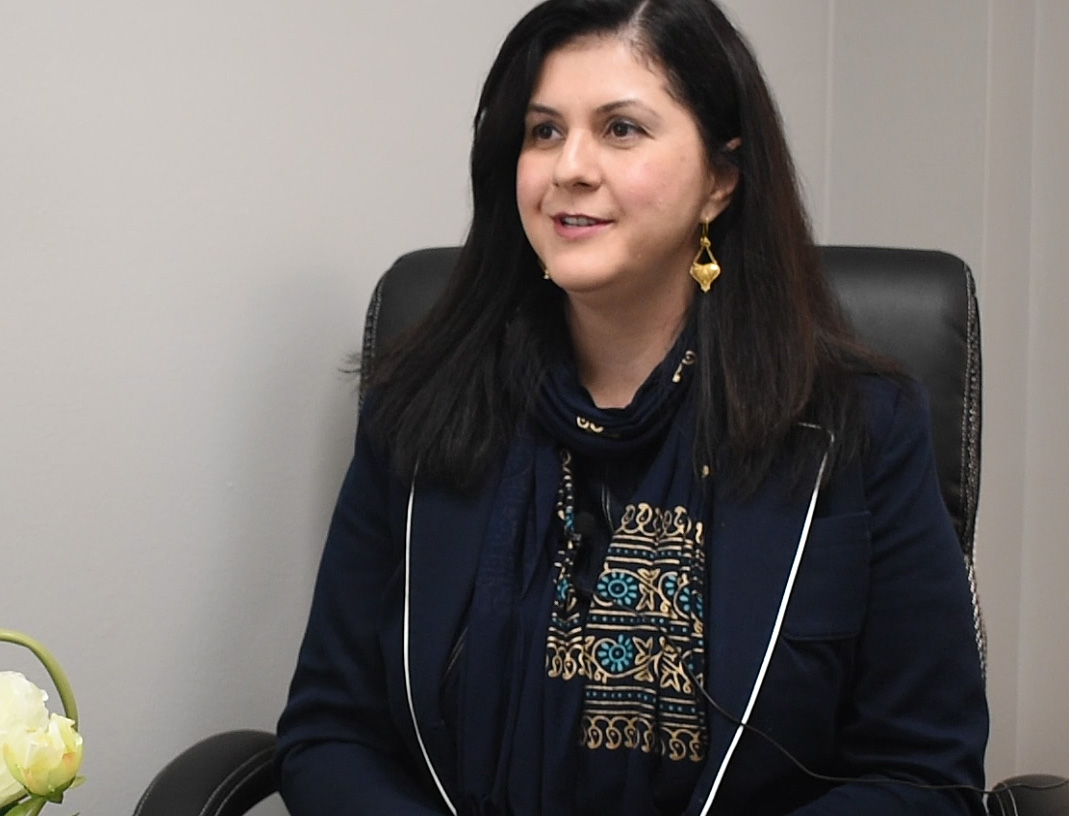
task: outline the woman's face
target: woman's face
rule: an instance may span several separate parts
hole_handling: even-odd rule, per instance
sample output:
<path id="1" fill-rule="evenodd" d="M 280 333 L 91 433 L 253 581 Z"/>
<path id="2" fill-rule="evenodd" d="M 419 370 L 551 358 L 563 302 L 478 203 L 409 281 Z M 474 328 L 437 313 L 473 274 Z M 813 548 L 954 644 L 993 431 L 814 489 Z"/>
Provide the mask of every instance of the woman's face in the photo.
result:
<path id="1" fill-rule="evenodd" d="M 667 78 L 660 68 L 636 55 L 633 45 L 617 37 L 585 37 L 548 54 L 530 100 L 525 123 L 526 135 L 517 166 L 517 201 L 526 236 L 556 283 L 572 295 L 603 291 L 627 299 L 672 296 L 689 302 L 694 286 L 687 273 L 698 248 L 698 225 L 713 218 L 727 206 L 737 177 L 714 175 L 709 168 L 695 117 L 669 93 Z"/>

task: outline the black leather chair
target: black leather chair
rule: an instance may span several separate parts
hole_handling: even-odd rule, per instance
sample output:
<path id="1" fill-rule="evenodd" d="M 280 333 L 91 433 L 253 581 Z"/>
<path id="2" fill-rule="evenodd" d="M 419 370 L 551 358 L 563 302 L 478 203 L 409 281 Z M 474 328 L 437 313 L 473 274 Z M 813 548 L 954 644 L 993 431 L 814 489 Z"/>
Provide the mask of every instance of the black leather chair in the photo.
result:
<path id="1" fill-rule="evenodd" d="M 856 332 L 871 346 L 896 360 L 925 386 L 931 398 L 935 451 L 943 495 L 957 530 L 973 590 L 977 642 L 982 656 L 986 654 L 985 636 L 975 590 L 973 549 L 980 470 L 981 368 L 979 324 L 974 282 L 968 266 L 954 256 L 933 251 L 827 246 L 821 250 L 827 274 Z M 276 790 L 271 768 L 275 736 L 260 731 L 237 731 L 211 736 L 180 755 L 158 774 L 137 805 L 137 816 L 238 816 Z M 454 247 L 416 251 L 400 258 L 380 279 L 366 314 L 363 357 L 371 360 L 382 345 L 425 313 L 440 293 L 459 252 Z M 987 804 L 992 816 L 1052 816 L 1069 813 L 1069 789 L 1059 777 L 1035 775 L 1006 780 Z"/>

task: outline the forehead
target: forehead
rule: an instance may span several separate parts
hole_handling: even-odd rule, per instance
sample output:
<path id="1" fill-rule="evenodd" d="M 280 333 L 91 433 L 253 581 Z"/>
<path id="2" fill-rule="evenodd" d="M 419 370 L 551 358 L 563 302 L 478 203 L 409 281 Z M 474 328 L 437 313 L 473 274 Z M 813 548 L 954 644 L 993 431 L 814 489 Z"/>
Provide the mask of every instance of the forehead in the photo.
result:
<path id="1" fill-rule="evenodd" d="M 588 35 L 571 41 L 549 53 L 544 60 L 532 93 L 532 102 L 557 105 L 566 102 L 579 103 L 589 101 L 600 103 L 635 97 L 649 103 L 656 101 L 667 103 L 674 102 L 667 75 L 659 65 L 641 50 L 633 40 L 619 35 Z"/>

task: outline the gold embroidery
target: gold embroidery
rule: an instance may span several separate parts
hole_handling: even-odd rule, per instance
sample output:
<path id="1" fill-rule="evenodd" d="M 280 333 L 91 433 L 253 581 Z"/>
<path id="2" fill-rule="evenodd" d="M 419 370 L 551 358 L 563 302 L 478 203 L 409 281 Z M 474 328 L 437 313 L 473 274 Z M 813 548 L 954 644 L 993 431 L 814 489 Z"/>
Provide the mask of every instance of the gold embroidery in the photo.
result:
<path id="1" fill-rule="evenodd" d="M 682 360 L 673 376 L 672 380 L 675 384 L 681 382 L 684 369 L 687 366 L 693 365 L 697 359 L 697 355 L 691 350 L 686 351 Z"/>
<path id="2" fill-rule="evenodd" d="M 595 714 L 583 716 L 581 724 L 581 743 L 590 749 L 605 748 L 612 750 L 622 748 L 637 749 L 645 753 L 659 752 L 676 761 L 687 760 L 698 762 L 704 758 L 705 745 L 690 727 L 662 723 L 654 728 L 652 719 L 626 715 Z"/>
<path id="3" fill-rule="evenodd" d="M 580 429 L 595 434 L 602 434 L 604 431 L 604 427 L 596 425 L 586 418 L 581 417 L 577 417 L 577 424 Z"/>
<path id="4" fill-rule="evenodd" d="M 704 575 L 704 525 L 691 519 L 684 506 L 663 510 L 644 503 L 626 506 L 618 530 L 614 534 L 584 621 L 575 591 L 559 556 L 557 597 L 547 638 L 546 669 L 548 676 L 568 681 L 580 676 L 587 679 L 580 741 L 588 748 L 627 748 L 660 753 L 672 759 L 701 761 L 705 754 L 704 714 L 692 678 L 701 684 L 704 675 L 703 588 L 697 579 Z"/>

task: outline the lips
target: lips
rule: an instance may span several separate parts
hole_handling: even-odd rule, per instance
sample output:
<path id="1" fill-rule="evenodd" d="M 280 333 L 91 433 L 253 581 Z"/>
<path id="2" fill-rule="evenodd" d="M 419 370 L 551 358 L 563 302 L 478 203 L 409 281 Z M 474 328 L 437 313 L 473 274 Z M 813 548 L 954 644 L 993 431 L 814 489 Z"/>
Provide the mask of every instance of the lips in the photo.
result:
<path id="1" fill-rule="evenodd" d="M 609 223 L 609 221 L 582 214 L 563 213 L 555 215 L 553 219 L 563 226 L 574 228 L 591 227 Z"/>
<path id="2" fill-rule="evenodd" d="M 595 238 L 611 228 L 614 222 L 582 214 L 565 213 L 554 216 L 553 221 L 554 231 L 558 238 L 568 242 L 583 241 Z"/>

